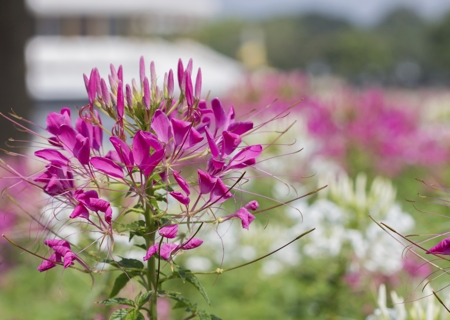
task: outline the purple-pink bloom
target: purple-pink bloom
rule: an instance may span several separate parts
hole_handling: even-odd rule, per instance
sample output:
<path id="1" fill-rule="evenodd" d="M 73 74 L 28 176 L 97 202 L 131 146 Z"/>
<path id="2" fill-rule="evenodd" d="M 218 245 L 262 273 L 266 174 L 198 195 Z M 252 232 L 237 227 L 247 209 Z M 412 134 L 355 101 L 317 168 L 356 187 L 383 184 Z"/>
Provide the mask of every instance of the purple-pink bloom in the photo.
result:
<path id="1" fill-rule="evenodd" d="M 187 243 L 178 245 L 173 243 L 165 243 L 161 244 L 161 247 L 159 251 L 159 243 L 155 244 L 150 247 L 147 252 L 143 259 L 145 261 L 151 258 L 155 254 L 159 252 L 160 257 L 165 260 L 169 260 L 173 251 L 180 250 L 190 250 L 196 248 L 202 244 L 203 240 L 196 238 L 191 238 Z"/>
<path id="2" fill-rule="evenodd" d="M 104 173 L 109 176 L 118 178 L 123 180 L 124 176 L 122 168 L 111 160 L 111 159 L 104 157 L 92 157 L 90 160 L 91 165 L 96 169 Z"/>
<path id="3" fill-rule="evenodd" d="M 242 227 L 248 230 L 249 229 L 249 225 L 252 223 L 255 218 L 255 216 L 248 211 L 248 209 L 252 210 L 256 210 L 259 206 L 258 202 L 254 200 L 253 200 L 240 209 L 234 213 L 226 217 L 222 218 L 224 222 L 225 221 L 235 217 L 240 219 L 242 224 Z"/>
<path id="4" fill-rule="evenodd" d="M 170 192 L 170 195 L 176 199 L 176 200 L 182 204 L 188 206 L 190 202 L 190 198 L 182 193 L 181 192 L 177 192 L 173 191 L 174 192 Z"/>
<path id="5" fill-rule="evenodd" d="M 438 243 L 438 244 L 427 251 L 426 254 L 433 254 L 450 255 L 450 238 L 447 238 Z"/>
<path id="6" fill-rule="evenodd" d="M 228 189 L 229 189 L 222 181 L 219 177 L 217 180 L 210 194 L 210 197 L 209 202 L 214 203 L 214 202 L 218 204 L 223 202 L 228 199 L 232 196 Z"/>
<path id="7" fill-rule="evenodd" d="M 173 225 L 168 225 L 160 228 L 158 232 L 162 237 L 171 238 L 175 238 L 178 232 L 178 225 L 176 224 L 171 224 Z"/>
<path id="8" fill-rule="evenodd" d="M 51 248 L 55 252 L 47 259 L 49 260 L 44 260 L 38 268 L 39 271 L 42 272 L 50 269 L 56 266 L 55 262 L 59 263 L 62 262 L 62 258 L 64 261 L 64 269 L 74 264 L 75 259 L 80 262 L 82 261 L 71 251 L 70 245 L 67 241 L 63 240 L 51 239 L 44 240 L 44 244 Z"/>
<path id="9" fill-rule="evenodd" d="M 198 169 L 199 184 L 200 190 L 200 194 L 206 194 L 210 193 L 216 183 L 217 179 L 217 178 L 212 176 L 207 173 L 202 171 L 203 170 Z"/>

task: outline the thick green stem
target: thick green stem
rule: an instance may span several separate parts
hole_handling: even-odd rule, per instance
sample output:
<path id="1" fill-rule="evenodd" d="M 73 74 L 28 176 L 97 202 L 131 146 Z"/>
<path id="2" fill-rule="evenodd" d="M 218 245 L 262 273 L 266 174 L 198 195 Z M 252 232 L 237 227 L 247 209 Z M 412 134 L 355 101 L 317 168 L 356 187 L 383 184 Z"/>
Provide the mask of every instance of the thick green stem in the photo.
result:
<path id="1" fill-rule="evenodd" d="M 157 278 L 155 267 L 156 263 L 156 259 L 153 255 L 147 262 L 147 278 L 148 288 L 146 289 L 153 291 L 150 302 L 150 308 L 148 314 L 151 320 L 157 320 L 157 290 L 156 286 Z M 157 228 L 157 223 L 154 218 L 153 211 L 151 205 L 147 203 L 146 209 L 144 214 L 145 218 L 147 233 L 145 237 L 146 244 L 147 248 L 155 244 L 155 235 Z M 153 190 L 151 189 L 146 193 L 150 196 L 152 196 Z"/>

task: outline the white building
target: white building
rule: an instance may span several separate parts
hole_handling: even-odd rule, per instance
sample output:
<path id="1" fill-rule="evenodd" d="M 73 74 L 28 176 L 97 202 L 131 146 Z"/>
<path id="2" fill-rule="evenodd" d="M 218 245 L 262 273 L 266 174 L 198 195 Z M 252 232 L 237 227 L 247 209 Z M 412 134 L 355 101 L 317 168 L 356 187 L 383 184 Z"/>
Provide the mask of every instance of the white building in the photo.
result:
<path id="1" fill-rule="evenodd" d="M 36 25 L 36 36 L 29 41 L 26 49 L 27 71 L 27 86 L 30 94 L 36 101 L 79 101 L 87 99 L 82 74 L 89 74 L 92 67 L 97 67 L 101 75 L 106 78 L 109 71 L 109 64 L 123 65 L 125 82 L 138 77 L 139 58 L 143 55 L 148 65 L 153 59 L 160 79 L 171 67 L 175 71 L 178 59 L 182 58 L 186 63 L 191 57 L 194 61 L 194 69 L 202 67 L 204 93 L 210 91 L 213 96 L 222 94 L 243 77 L 243 68 L 239 63 L 208 48 L 192 41 L 180 40 L 174 42 L 164 41 L 160 37 L 166 35 L 181 36 L 194 29 L 204 25 L 217 14 L 220 7 L 219 2 L 214 0 L 167 0 L 163 1 L 149 0 L 129 0 L 125 2 L 116 0 L 85 0 L 69 1 L 47 0 L 27 0 L 27 5 L 35 17 Z"/>

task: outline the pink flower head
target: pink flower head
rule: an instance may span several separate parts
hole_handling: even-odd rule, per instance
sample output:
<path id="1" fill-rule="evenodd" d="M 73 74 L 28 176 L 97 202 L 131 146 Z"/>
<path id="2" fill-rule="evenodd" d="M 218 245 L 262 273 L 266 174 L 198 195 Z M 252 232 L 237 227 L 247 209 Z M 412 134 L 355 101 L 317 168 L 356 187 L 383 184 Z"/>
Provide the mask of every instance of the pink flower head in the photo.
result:
<path id="1" fill-rule="evenodd" d="M 62 194 L 67 192 L 71 193 L 74 188 L 74 181 L 73 174 L 70 168 L 66 166 L 62 166 L 58 164 L 53 164 L 45 166 L 47 170 L 35 178 L 34 181 L 39 182 L 45 183 L 45 187 L 43 189 L 46 193 L 52 196 Z"/>
<path id="2" fill-rule="evenodd" d="M 248 230 L 249 229 L 249 225 L 252 223 L 255 218 L 255 216 L 248 211 L 248 209 L 252 210 L 256 210 L 259 206 L 257 202 L 257 201 L 253 200 L 237 211 L 235 213 L 221 219 L 224 221 L 234 218 L 239 218 L 241 221 L 243 229 L 244 228 Z"/>
<path id="3" fill-rule="evenodd" d="M 50 269 L 56 266 L 55 262 L 59 263 L 63 262 L 64 269 L 74 264 L 74 261 L 77 260 L 83 264 L 79 258 L 71 251 L 70 245 L 67 241 L 63 240 L 51 239 L 44 240 L 44 244 L 51 248 L 55 252 L 47 259 L 49 260 L 44 260 L 38 268 L 39 271 L 42 272 Z"/>
<path id="4" fill-rule="evenodd" d="M 186 243 L 177 245 L 173 243 L 163 243 L 159 251 L 159 243 L 155 244 L 150 247 L 147 252 L 143 259 L 145 261 L 151 258 L 155 254 L 159 252 L 160 257 L 165 260 L 169 260 L 173 252 L 179 250 L 190 250 L 196 248 L 202 244 L 203 240 L 196 238 L 192 238 Z"/>
<path id="5" fill-rule="evenodd" d="M 105 213 L 105 221 L 109 224 L 111 224 L 112 216 L 112 209 L 109 202 L 98 198 L 98 193 L 94 190 L 84 191 L 81 189 L 75 191 L 75 199 L 79 201 L 79 204 L 75 208 L 69 218 L 75 218 L 79 216 L 85 219 L 89 220 L 89 213 L 87 209 L 95 212 L 99 211 Z"/>

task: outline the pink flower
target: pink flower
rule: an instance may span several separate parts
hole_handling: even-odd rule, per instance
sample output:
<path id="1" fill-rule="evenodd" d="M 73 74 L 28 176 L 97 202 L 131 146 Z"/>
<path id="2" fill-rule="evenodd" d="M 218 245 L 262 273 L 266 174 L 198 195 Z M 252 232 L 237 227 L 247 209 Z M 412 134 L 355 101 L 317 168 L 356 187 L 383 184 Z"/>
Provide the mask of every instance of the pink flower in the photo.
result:
<path id="1" fill-rule="evenodd" d="M 426 254 L 433 254 L 450 255 L 450 238 L 447 238 L 438 243 L 438 244 L 427 251 Z"/>
<path id="2" fill-rule="evenodd" d="M 44 244 L 51 248 L 55 252 L 47 259 L 49 260 L 44 260 L 38 268 L 39 271 L 42 272 L 50 269 L 56 266 L 56 262 L 57 264 L 63 262 L 64 269 L 74 264 L 74 261 L 77 260 L 83 264 L 81 260 L 71 251 L 70 245 L 67 241 L 63 240 L 51 239 L 44 240 Z"/>

